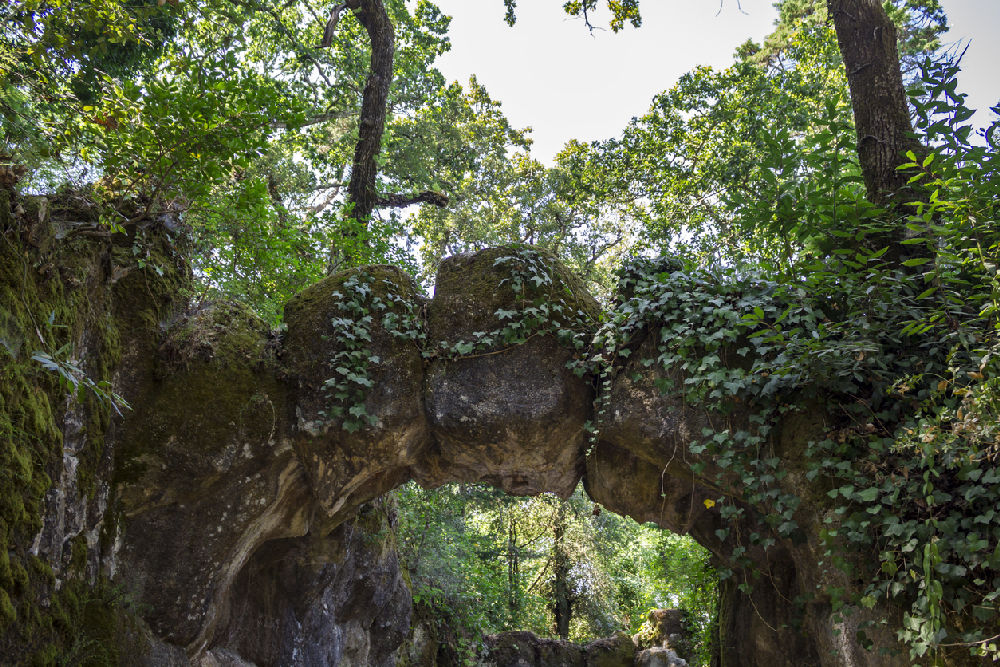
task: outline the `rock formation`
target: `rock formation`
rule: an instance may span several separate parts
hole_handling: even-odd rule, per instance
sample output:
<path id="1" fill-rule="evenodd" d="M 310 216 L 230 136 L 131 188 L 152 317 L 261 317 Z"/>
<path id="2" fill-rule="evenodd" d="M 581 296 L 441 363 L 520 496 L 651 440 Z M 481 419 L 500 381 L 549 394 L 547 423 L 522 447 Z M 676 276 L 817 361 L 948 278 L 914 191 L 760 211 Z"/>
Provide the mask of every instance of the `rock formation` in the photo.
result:
<path id="1" fill-rule="evenodd" d="M 109 628 L 106 641 L 134 640 L 156 665 L 191 660 L 205 664 L 390 664 L 409 627 L 410 600 L 390 547 L 376 536 L 391 523 L 391 513 L 370 504 L 409 478 L 430 487 L 451 481 L 485 481 L 515 494 L 570 493 L 581 478 L 592 498 L 619 513 L 692 535 L 735 573 L 723 587 L 720 626 L 723 665 L 908 665 L 888 625 L 867 632 L 876 647 L 897 652 L 888 656 L 864 649 L 856 632 L 859 622 L 898 614 L 881 602 L 870 610 L 834 614 L 825 591 L 853 583 L 818 567 L 824 550 L 817 525 L 827 508 L 804 480 L 801 444 L 824 428 L 822 418 L 805 415 L 775 426 L 787 487 L 801 497 L 802 530 L 790 538 L 767 534 L 772 544 L 743 547 L 758 571 L 751 576 L 733 556 L 734 543 L 719 530 L 729 525 L 709 501 L 742 483 L 721 474 L 715 462 L 688 449 L 693 434 L 717 427 L 716 415 L 689 407 L 676 393 L 659 391 L 657 371 L 640 366 L 634 354 L 614 376 L 600 413 L 595 415 L 593 381 L 567 368 L 581 356 L 573 342 L 594 332 L 599 308 L 567 270 L 541 252 L 520 248 L 495 249 L 443 261 L 434 297 L 425 301 L 405 275 L 390 267 L 365 267 L 326 278 L 291 300 L 286 309 L 287 332 L 280 340 L 249 312 L 221 303 L 178 314 L 167 282 L 185 271 L 177 261 L 162 259 L 166 280 L 119 260 L 115 244 L 91 245 L 80 276 L 104 297 L 63 312 L 76 334 L 76 354 L 104 361 L 84 367 L 110 378 L 135 409 L 120 418 L 92 400 L 39 407 L 33 423 L 5 407 L 11 429 L 53 430 L 47 498 L 35 504 L 36 522 L 8 520 L 10 552 L 18 567 L 0 567 L 8 628 L 2 645 L 25 657 L 47 649 L 27 641 L 24 614 L 50 604 L 75 581 L 91 586 L 100 572 L 126 589 L 143 620 L 137 628 Z M 33 250 L 23 269 L 3 275 L 9 299 L 30 279 L 36 320 L 62 297 L 45 291 L 68 278 L 40 276 L 46 256 Z M 8 354 L 6 406 L 24 404 L 37 370 L 26 360 L 24 340 L 0 325 Z M 30 558 L 48 563 L 49 575 L 25 575 Z M 600 439 L 590 444 L 587 424 L 596 423 Z M 762 530 L 747 512 L 745 531 Z M 9 232 L 18 224 L 7 212 L 2 223 Z M 61 388 L 52 382 L 45 396 L 59 396 Z M 745 419 L 735 407 L 728 419 Z"/>
<path id="2" fill-rule="evenodd" d="M 585 645 L 580 645 L 562 640 L 539 638 L 530 632 L 508 632 L 486 636 L 484 650 L 477 667 L 632 667 L 636 658 L 636 645 L 625 633 L 618 633 L 614 637 L 595 640 Z"/>

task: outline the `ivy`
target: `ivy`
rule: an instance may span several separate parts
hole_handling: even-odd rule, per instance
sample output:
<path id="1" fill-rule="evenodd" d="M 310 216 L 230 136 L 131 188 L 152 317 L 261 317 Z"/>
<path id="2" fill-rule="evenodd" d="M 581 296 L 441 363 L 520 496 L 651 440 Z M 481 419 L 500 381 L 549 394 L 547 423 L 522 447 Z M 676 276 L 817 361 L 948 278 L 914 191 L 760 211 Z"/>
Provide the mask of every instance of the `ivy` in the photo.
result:
<path id="1" fill-rule="evenodd" d="M 368 272 L 356 271 L 345 280 L 340 290 L 333 293 L 340 315 L 331 319 L 333 334 L 330 338 L 336 351 L 328 362 L 333 373 L 323 384 L 331 404 L 324 416 L 329 420 L 340 420 L 342 429 L 354 433 L 366 425 L 375 426 L 379 418 L 368 413 L 365 407 L 365 400 L 374 383 L 369 373 L 370 367 L 383 361 L 371 351 L 373 330 L 377 326 L 394 338 L 421 344 L 426 337 L 420 317 L 418 305 L 394 291 L 394 284 L 388 279 L 381 280 L 385 295 L 380 297 L 374 288 L 375 278 Z"/>
<path id="2" fill-rule="evenodd" d="M 508 277 L 502 279 L 497 286 L 498 290 L 508 294 L 512 304 L 507 308 L 500 307 L 493 313 L 500 326 L 489 331 L 473 332 L 472 338 L 451 344 L 441 340 L 438 349 L 425 351 L 425 358 L 441 357 L 452 360 L 496 353 L 523 344 L 537 336 L 554 335 L 562 346 L 580 355 L 589 345 L 592 327 L 591 317 L 580 308 L 574 306 L 570 288 L 554 275 L 552 259 L 527 246 L 510 247 L 511 252 L 494 260 L 493 266 L 502 268 Z"/>
<path id="3" fill-rule="evenodd" d="M 798 513 L 802 500 L 785 484 L 773 426 L 792 413 L 821 410 L 827 425 L 825 437 L 804 444 L 805 477 L 829 498 L 820 533 L 826 547 L 824 566 L 837 568 L 860 585 L 854 590 L 827 591 L 835 610 L 889 599 L 906 610 L 898 635 L 916 660 L 937 653 L 945 646 L 965 646 L 975 655 L 998 657 L 996 628 L 1000 622 L 1000 521 L 1000 475 L 995 474 L 1000 413 L 997 258 L 1000 236 L 982 220 L 995 220 L 997 161 L 988 147 L 972 145 L 961 123 L 970 116 L 953 90 L 955 67 L 941 66 L 924 70 L 925 97 L 917 99 L 918 123 L 934 148 L 925 159 L 901 167 L 923 170 L 911 183 L 920 197 L 904 223 L 913 234 L 904 245 L 923 246 L 924 254 L 895 266 L 884 259 L 887 248 L 866 248 L 864 240 L 900 223 L 865 205 L 851 212 L 858 225 L 853 233 L 832 230 L 846 244 L 819 260 L 801 255 L 794 278 L 777 282 L 767 274 L 727 267 L 710 271 L 673 259 L 638 259 L 621 273 L 618 302 L 595 339 L 588 370 L 598 376 L 598 423 L 606 417 L 604 404 L 616 377 L 623 372 L 652 376 L 657 387 L 710 416 L 711 423 L 687 449 L 698 458 L 690 467 L 721 495 L 711 503 L 730 524 L 716 532 L 720 540 L 731 540 L 733 562 L 755 577 L 749 547 L 770 546 L 805 529 Z M 738 532 L 748 518 L 761 529 Z M 825 193 L 817 193 L 807 205 L 822 205 Z"/>

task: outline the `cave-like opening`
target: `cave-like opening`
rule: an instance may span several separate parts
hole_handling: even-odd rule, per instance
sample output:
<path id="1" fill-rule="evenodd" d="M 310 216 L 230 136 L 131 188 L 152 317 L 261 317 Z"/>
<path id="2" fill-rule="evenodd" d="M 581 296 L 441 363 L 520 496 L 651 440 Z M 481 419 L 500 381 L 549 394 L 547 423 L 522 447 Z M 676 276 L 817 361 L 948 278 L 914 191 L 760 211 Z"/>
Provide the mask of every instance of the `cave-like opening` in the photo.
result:
<path id="1" fill-rule="evenodd" d="M 459 655 L 480 645 L 482 636 L 526 630 L 538 637 L 584 643 L 619 633 L 636 636 L 648 631 L 650 610 L 667 608 L 680 610 L 688 636 L 683 657 L 692 665 L 709 665 L 714 637 L 717 632 L 718 577 L 709 552 L 688 536 L 676 534 L 650 523 L 642 524 L 602 507 L 588 497 L 581 483 L 566 500 L 550 493 L 515 497 L 489 485 L 452 483 L 428 490 L 409 482 L 393 492 L 397 507 L 396 540 L 401 566 L 407 575 L 414 601 L 414 626 L 431 625 Z"/>

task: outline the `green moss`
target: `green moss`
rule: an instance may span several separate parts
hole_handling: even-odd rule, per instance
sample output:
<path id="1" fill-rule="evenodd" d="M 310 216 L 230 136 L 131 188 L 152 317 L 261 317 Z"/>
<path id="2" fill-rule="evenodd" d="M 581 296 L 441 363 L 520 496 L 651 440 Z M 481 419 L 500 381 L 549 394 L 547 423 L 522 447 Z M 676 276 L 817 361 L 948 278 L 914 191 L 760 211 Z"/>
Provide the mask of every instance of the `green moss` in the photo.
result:
<path id="1" fill-rule="evenodd" d="M 510 245 L 483 250 L 474 254 L 454 256 L 443 262 L 437 276 L 435 299 L 428 313 L 429 330 L 450 344 L 468 337 L 474 331 L 490 332 L 503 329 L 510 322 L 499 319 L 495 314 L 498 309 L 520 311 L 527 307 L 545 305 L 550 308 L 546 324 L 571 331 L 589 331 L 596 327 L 601 310 L 582 282 L 549 251 L 524 245 Z"/>
<path id="2" fill-rule="evenodd" d="M 631 639 L 624 632 L 617 632 L 613 638 L 592 642 L 587 648 L 587 667 L 629 667 L 634 664 L 636 648 Z"/>
<path id="3" fill-rule="evenodd" d="M 82 573 L 86 570 L 88 551 L 86 536 L 81 534 L 71 540 L 71 557 L 70 566 L 71 570 L 77 573 Z"/>
<path id="4" fill-rule="evenodd" d="M 233 304 L 222 303 L 185 317 L 171 329 L 161 349 L 160 370 L 149 395 L 138 404 L 116 452 L 115 483 L 128 484 L 141 480 L 151 466 L 158 467 L 163 458 L 170 458 L 172 472 L 204 478 L 208 458 L 223 452 L 241 431 L 264 433 L 272 431 L 279 416 L 272 407 L 286 389 L 274 379 L 275 351 L 268 326 L 251 312 Z M 182 451 L 169 449 L 172 442 L 184 442 Z M 103 539 L 110 539 L 115 527 L 111 525 Z M 191 410 L 191 405 L 210 406 L 206 409 Z"/>
<path id="5" fill-rule="evenodd" d="M 274 360 L 274 348 L 270 344 L 270 330 L 266 323 L 247 306 L 232 302 L 217 303 L 184 318 L 172 328 L 168 337 L 162 348 L 161 357 L 172 372 L 181 369 L 189 368 L 193 362 L 212 362 L 216 368 L 229 369 L 261 368 L 271 366 Z"/>
<path id="6" fill-rule="evenodd" d="M 37 350 L 58 361 L 78 361 L 88 378 L 96 382 L 111 379 L 121 360 L 124 338 L 156 346 L 156 327 L 189 274 L 164 238 L 129 239 L 127 248 L 115 247 L 109 240 L 97 238 L 57 238 L 40 227 L 36 201 L 29 199 L 22 202 L 27 213 L 20 218 L 10 212 L 11 193 L 0 190 L 0 594 L 0 652 L 4 662 L 50 664 L 67 659 L 81 634 L 86 610 L 95 594 L 89 584 L 73 575 L 84 573 L 88 557 L 86 539 L 79 535 L 71 543 L 69 572 L 62 575 L 62 586 L 57 592 L 51 567 L 27 551 L 42 525 L 46 491 L 61 473 L 63 440 L 62 416 L 70 392 L 66 380 L 31 357 Z M 111 419 L 111 405 L 84 391 L 81 397 L 85 436 L 78 458 L 78 484 L 86 498 L 93 499 L 100 481 L 98 471 L 104 455 L 104 436 Z M 49 211 L 62 211 L 71 220 L 89 219 L 95 211 L 65 211 L 68 206 L 51 197 Z M 149 242 L 148 268 L 139 268 L 131 251 L 132 244 Z M 79 664 L 107 664 L 83 658 Z"/>
<path id="7" fill-rule="evenodd" d="M 295 375 L 308 376 L 318 368 L 328 368 L 331 350 L 327 346 L 317 345 L 316 341 L 328 339 L 332 335 L 331 318 L 345 316 L 337 306 L 338 302 L 332 295 L 345 290 L 344 283 L 361 272 L 371 278 L 372 296 L 389 302 L 389 309 L 400 312 L 399 306 L 387 297 L 391 295 L 411 304 L 420 304 L 421 297 L 412 278 L 400 268 L 387 265 L 374 265 L 346 270 L 329 276 L 300 292 L 285 305 L 284 319 L 288 326 L 285 348 L 289 353 L 285 361 L 286 367 Z M 378 337 L 381 326 L 372 334 Z"/>
<path id="8" fill-rule="evenodd" d="M 16 561 L 12 563 L 11 569 L 13 582 L 13 590 L 18 591 L 22 591 L 26 589 L 29 583 L 29 576 L 27 571 L 21 563 Z"/>
<path id="9" fill-rule="evenodd" d="M 6 591 L 0 588 L 0 627 L 4 627 L 16 620 L 17 616 L 16 611 Z"/>
<path id="10" fill-rule="evenodd" d="M 9 556 L 7 551 L 2 551 L 0 554 L 0 588 L 9 589 L 13 584 L 13 573 L 11 567 Z"/>

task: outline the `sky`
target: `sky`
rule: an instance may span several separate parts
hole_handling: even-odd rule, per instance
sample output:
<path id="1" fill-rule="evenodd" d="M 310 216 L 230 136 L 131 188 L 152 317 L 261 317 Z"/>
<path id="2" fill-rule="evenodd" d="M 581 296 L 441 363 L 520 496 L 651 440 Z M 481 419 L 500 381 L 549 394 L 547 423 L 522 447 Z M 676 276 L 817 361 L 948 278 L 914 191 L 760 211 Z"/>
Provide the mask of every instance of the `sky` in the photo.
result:
<path id="1" fill-rule="evenodd" d="M 643 115 L 655 94 L 671 87 L 680 75 L 702 64 L 722 68 L 732 63 L 735 48 L 749 38 L 759 41 L 770 32 L 777 14 L 770 0 L 740 0 L 705 0 L 645 0 L 640 3 L 644 23 L 638 30 L 628 27 L 617 35 L 608 30 L 588 31 L 582 21 L 565 16 L 561 0 L 520 0 L 517 25 L 510 29 L 503 21 L 503 0 L 436 0 L 435 4 L 453 18 L 450 33 L 453 49 L 438 62 L 445 77 L 465 83 L 473 73 L 502 107 L 514 127 L 533 127 L 533 156 L 548 163 L 569 139 L 587 141 L 609 138 L 619 133 L 632 117 Z M 960 89 L 970 94 L 969 106 L 986 110 L 1000 99 L 1000 38 L 1000 0 L 941 0 L 952 27 L 945 41 L 971 40 L 960 78 Z M 983 110 L 974 119 L 984 125 L 992 115 Z M 606 15 L 599 15 L 591 23 L 607 25 Z"/>

